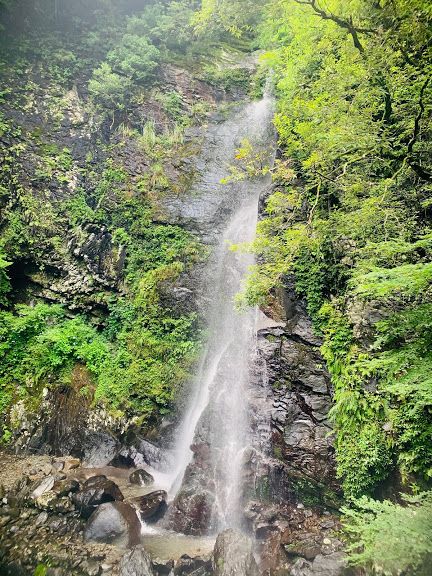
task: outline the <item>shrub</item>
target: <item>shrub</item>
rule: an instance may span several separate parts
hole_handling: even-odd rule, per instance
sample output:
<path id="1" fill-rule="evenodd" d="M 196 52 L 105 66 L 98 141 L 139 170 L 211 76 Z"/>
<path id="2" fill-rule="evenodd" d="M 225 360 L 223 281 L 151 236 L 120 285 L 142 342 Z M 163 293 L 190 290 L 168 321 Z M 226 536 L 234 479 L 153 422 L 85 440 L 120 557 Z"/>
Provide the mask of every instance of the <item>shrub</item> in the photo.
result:
<path id="1" fill-rule="evenodd" d="M 128 95 L 131 89 L 132 84 L 129 78 L 121 76 L 113 71 L 111 67 L 108 63 L 104 62 L 93 72 L 93 76 L 88 85 L 90 94 L 98 107 L 102 110 L 106 108 L 113 111 L 124 108 L 127 100 Z"/>
<path id="2" fill-rule="evenodd" d="M 121 43 L 108 54 L 107 59 L 113 71 L 130 80 L 142 83 L 149 79 L 157 66 L 159 61 L 159 50 L 148 41 L 145 37 L 129 34 L 125 34 L 122 39 Z"/>
<path id="3" fill-rule="evenodd" d="M 398 576 L 402 574 L 412 574 L 418 576 L 429 576 L 432 563 L 432 492 L 424 492 L 416 496 L 404 497 L 405 501 L 404 506 L 388 501 L 381 502 L 364 497 L 355 501 L 353 508 L 343 507 L 345 531 L 351 543 L 349 550 L 350 563 L 364 567 L 370 573 L 391 576 Z"/>

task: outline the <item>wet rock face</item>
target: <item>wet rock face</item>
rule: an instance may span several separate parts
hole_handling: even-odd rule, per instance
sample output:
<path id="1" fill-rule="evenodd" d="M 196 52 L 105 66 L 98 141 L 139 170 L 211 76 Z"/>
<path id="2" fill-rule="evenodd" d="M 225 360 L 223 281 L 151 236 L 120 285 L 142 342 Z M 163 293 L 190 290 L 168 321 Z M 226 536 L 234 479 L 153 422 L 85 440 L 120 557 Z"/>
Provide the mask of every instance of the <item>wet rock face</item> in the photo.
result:
<path id="1" fill-rule="evenodd" d="M 129 551 L 122 557 L 119 566 L 119 576 L 153 576 L 154 573 L 151 560 L 149 556 L 142 546 L 136 546 Z"/>
<path id="2" fill-rule="evenodd" d="M 212 562 L 213 572 L 215 576 L 258 576 L 259 570 L 253 555 L 253 550 L 252 540 L 245 535 L 232 529 L 221 532 L 217 538 L 214 549 Z"/>
<path id="3" fill-rule="evenodd" d="M 167 493 L 162 490 L 158 490 L 134 499 L 131 501 L 140 513 L 142 519 L 150 523 L 155 522 L 162 518 L 167 509 Z"/>
<path id="4" fill-rule="evenodd" d="M 104 226 L 100 226 L 93 224 L 87 224 L 82 228 L 78 229 L 74 236 L 69 243 L 68 248 L 76 257 L 84 262 L 88 271 L 102 284 L 114 287 L 121 276 L 124 267 L 125 257 L 125 248 L 113 245 L 112 236 Z"/>
<path id="5" fill-rule="evenodd" d="M 85 541 L 93 541 L 116 545 L 122 547 L 133 546 L 138 544 L 140 540 L 141 526 L 137 515 L 133 507 L 123 502 L 109 502 L 100 505 L 89 518 L 84 531 L 84 537 Z"/>
<path id="6" fill-rule="evenodd" d="M 303 303 L 295 299 L 294 289 L 291 285 L 285 292 L 284 298 L 287 321 L 284 328 L 280 327 L 264 329 L 258 332 L 258 353 L 265 364 L 271 394 L 269 398 L 272 459 L 268 476 L 270 484 L 269 489 L 276 501 L 296 497 L 303 498 L 297 487 L 307 485 L 327 488 L 331 491 L 339 492 L 339 485 L 335 478 L 335 461 L 331 435 L 331 424 L 328 419 L 328 413 L 332 404 L 332 394 L 330 378 L 319 350 L 320 341 L 314 334 L 310 320 L 305 311 Z"/>
<path id="7" fill-rule="evenodd" d="M 170 527 L 174 530 L 185 534 L 198 536 L 206 533 L 210 524 L 214 498 L 213 494 L 202 489 L 196 489 L 188 487 L 181 490 L 177 495 L 173 503 L 170 518 Z"/>
<path id="8" fill-rule="evenodd" d="M 109 463 L 110 466 L 127 467 L 134 467 L 139 468 L 146 465 L 153 466 L 157 468 L 162 467 L 166 464 L 166 456 L 163 450 L 144 438 L 137 436 L 132 445 L 120 447 Z"/>
<path id="9" fill-rule="evenodd" d="M 84 310 L 97 314 L 101 312 L 97 294 L 104 291 L 108 293 L 116 292 L 123 273 L 125 260 L 125 248 L 114 243 L 112 236 L 105 227 L 90 224 L 83 227 L 76 228 L 71 231 L 63 230 L 63 240 L 68 249 L 60 258 L 56 253 L 48 250 L 44 252 L 44 268 L 40 267 L 39 263 L 17 263 L 14 269 L 14 274 L 21 279 L 22 285 L 27 299 L 34 298 L 50 301 L 57 301 L 68 305 L 71 310 Z"/>
<path id="10" fill-rule="evenodd" d="M 123 500 L 123 496 L 117 485 L 112 481 L 107 479 L 106 476 L 100 475 L 88 479 L 84 484 L 82 490 L 72 495 L 72 500 L 80 514 L 84 518 L 89 518 L 98 506 L 103 503 Z"/>

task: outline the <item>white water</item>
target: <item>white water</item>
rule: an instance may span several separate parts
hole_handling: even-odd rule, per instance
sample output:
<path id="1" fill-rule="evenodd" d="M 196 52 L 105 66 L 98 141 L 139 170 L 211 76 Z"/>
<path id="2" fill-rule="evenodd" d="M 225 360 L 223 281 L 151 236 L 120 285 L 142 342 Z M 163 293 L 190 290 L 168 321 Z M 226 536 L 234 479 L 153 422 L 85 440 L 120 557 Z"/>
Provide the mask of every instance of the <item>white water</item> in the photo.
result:
<path id="1" fill-rule="evenodd" d="M 252 309 L 240 314 L 234 309 L 234 298 L 241 288 L 242 282 L 254 260 L 252 255 L 229 249 L 230 242 L 236 244 L 253 240 L 256 228 L 259 194 L 268 183 L 266 177 L 228 185 L 224 187 L 225 202 L 231 209 L 231 216 L 222 234 L 209 267 L 210 304 L 207 313 L 209 337 L 194 382 L 187 407 L 176 435 L 176 443 L 174 447 L 174 468 L 171 474 L 171 485 L 169 494 L 172 499 L 180 489 L 185 471 L 193 456 L 190 447 L 197 436 L 209 445 L 210 455 L 210 473 L 214 492 L 212 527 L 216 531 L 229 527 L 239 527 L 241 522 L 242 472 L 245 455 L 251 443 L 248 413 L 248 387 L 251 359 L 254 353 L 256 328 L 256 311 Z M 237 128 L 235 133 L 225 128 L 219 131 L 213 163 L 209 166 L 203 186 L 207 195 L 211 182 L 215 187 L 227 174 L 227 164 L 220 162 L 227 150 L 235 149 L 243 137 L 260 146 L 273 144 L 273 133 L 271 127 L 272 101 L 268 96 L 261 101 L 250 104 L 228 124 Z"/>

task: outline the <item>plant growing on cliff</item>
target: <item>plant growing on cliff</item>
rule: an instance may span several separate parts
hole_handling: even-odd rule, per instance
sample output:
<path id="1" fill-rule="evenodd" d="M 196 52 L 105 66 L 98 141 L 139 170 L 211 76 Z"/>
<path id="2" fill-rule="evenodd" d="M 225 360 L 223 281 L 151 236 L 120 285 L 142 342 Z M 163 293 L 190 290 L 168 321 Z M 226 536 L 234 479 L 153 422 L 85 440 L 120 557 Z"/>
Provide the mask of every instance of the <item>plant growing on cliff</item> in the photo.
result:
<path id="1" fill-rule="evenodd" d="M 128 80 L 143 83 L 151 77 L 158 64 L 159 56 L 159 50 L 144 37 L 131 34 L 125 34 L 122 39 L 120 44 L 107 54 L 107 60 L 111 67 L 113 72 Z"/>
<path id="2" fill-rule="evenodd" d="M 7 274 L 7 268 L 12 264 L 6 258 L 1 249 L 0 250 L 0 305 L 6 304 L 7 300 L 6 296 L 11 289 L 10 280 Z"/>
<path id="3" fill-rule="evenodd" d="M 240 181 L 249 178 L 256 178 L 268 174 L 270 170 L 268 159 L 269 154 L 267 150 L 256 147 L 247 139 L 242 139 L 240 147 L 236 150 L 235 159 L 235 163 L 229 166 L 230 174 L 221 180 L 221 183 L 226 184 L 233 181 Z"/>
<path id="4" fill-rule="evenodd" d="M 114 71 L 108 63 L 104 62 L 98 68 L 93 71 L 93 76 L 88 85 L 89 91 L 97 107 L 103 111 L 108 110 L 112 111 L 121 110 L 125 107 L 128 95 L 132 86 L 130 79 L 121 76 Z"/>

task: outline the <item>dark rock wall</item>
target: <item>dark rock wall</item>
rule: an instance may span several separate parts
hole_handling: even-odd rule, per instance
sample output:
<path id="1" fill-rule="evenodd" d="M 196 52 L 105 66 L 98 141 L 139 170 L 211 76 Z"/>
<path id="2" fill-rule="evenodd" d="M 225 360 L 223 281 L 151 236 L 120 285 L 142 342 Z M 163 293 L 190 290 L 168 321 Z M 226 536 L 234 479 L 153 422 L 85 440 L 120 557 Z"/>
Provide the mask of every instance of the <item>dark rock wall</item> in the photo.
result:
<path id="1" fill-rule="evenodd" d="M 271 455 L 269 475 L 269 489 L 271 497 L 279 501 L 295 498 L 306 498 L 315 503 L 328 499 L 330 493 L 339 490 L 335 475 L 335 464 L 331 433 L 331 425 L 328 419 L 328 413 L 331 407 L 331 392 L 330 379 L 319 350 L 319 341 L 313 334 L 310 321 L 301 301 L 295 301 L 295 305 L 287 311 L 287 321 L 284 327 L 274 327 L 261 329 L 258 334 L 258 352 L 265 364 L 269 390 L 271 441 Z M 290 297 L 294 296 L 291 288 Z"/>

